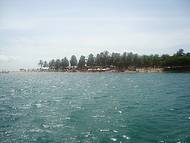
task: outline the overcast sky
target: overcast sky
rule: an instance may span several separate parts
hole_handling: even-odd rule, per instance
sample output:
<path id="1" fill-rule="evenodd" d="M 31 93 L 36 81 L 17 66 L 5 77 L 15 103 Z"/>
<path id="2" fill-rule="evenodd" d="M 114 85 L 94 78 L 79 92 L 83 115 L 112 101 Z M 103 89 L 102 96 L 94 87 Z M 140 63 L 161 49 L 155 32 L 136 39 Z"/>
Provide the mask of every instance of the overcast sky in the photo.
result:
<path id="1" fill-rule="evenodd" d="M 62 58 L 66 55 L 69 59 L 72 54 L 74 54 L 78 57 L 82 54 L 86 56 L 90 53 L 96 54 L 96 53 L 107 50 L 111 52 L 134 52 L 140 54 L 162 54 L 164 53 L 173 54 L 177 49 L 182 48 L 186 51 L 190 51 L 190 0 L 29 0 L 0 0 L 0 69 L 10 69 L 29 68 L 36 67 L 38 62 L 40 59 L 49 60 L 53 58 Z"/>

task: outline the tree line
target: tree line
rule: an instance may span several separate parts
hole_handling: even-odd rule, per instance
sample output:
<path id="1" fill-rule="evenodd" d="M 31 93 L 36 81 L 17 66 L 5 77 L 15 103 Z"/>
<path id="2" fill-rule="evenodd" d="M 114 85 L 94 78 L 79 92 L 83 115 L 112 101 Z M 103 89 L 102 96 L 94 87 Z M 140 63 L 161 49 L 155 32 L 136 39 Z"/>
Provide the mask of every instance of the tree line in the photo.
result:
<path id="1" fill-rule="evenodd" d="M 69 61 L 67 57 L 65 57 L 62 59 L 53 59 L 48 62 L 46 61 L 40 60 L 38 64 L 39 65 L 42 67 L 40 68 L 44 67 L 48 68 L 52 70 L 65 70 L 67 67 L 72 66 L 70 67 L 75 68 L 82 69 L 87 67 L 89 68 L 100 67 L 104 68 L 106 67 L 125 68 L 129 68 L 130 66 L 142 68 L 143 67 L 166 67 L 171 66 L 169 67 L 178 66 L 190 66 L 190 53 L 185 53 L 183 49 L 179 49 L 175 54 L 171 55 L 166 54 L 160 55 L 157 54 L 153 55 L 140 55 L 129 52 L 130 53 L 124 52 L 123 54 L 117 53 L 110 53 L 107 51 L 101 52 L 94 56 L 91 52 L 87 58 L 85 56 L 81 55 L 78 61 L 77 58 L 74 54 L 71 57 Z"/>

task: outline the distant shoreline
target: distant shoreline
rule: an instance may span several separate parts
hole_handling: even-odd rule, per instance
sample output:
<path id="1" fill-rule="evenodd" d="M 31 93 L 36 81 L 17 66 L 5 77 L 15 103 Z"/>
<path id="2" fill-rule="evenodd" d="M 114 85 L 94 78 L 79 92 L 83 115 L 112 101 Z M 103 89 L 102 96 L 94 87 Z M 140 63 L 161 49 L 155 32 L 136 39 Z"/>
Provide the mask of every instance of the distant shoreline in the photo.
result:
<path id="1" fill-rule="evenodd" d="M 135 67 L 119 69 L 117 68 L 98 68 L 100 67 L 94 68 L 82 68 L 84 69 L 73 68 L 62 70 L 43 69 L 31 69 L 25 70 L 27 69 L 22 69 L 18 72 L 59 72 L 72 73 L 76 72 L 87 73 L 98 73 L 102 72 L 111 73 L 120 73 L 124 72 L 125 73 L 153 73 L 170 72 L 190 72 L 190 67 L 188 66 L 186 67 L 180 66 L 178 67 L 171 67 L 157 68 L 151 67 L 135 68 Z"/>
<path id="2" fill-rule="evenodd" d="M 45 69 L 39 68 L 41 69 L 21 69 L 18 71 L 0 71 L 0 74 L 7 74 L 11 72 L 23 72 L 27 73 L 36 72 L 53 72 L 72 73 L 76 72 L 79 73 L 112 73 L 159 73 L 176 72 L 190 72 L 190 66 L 176 66 L 174 67 L 143 67 L 139 68 L 134 67 L 126 68 L 108 68 L 102 68 L 98 67 L 94 68 L 95 67 L 91 68 L 68 68 L 64 70 L 59 70 Z"/>
<path id="3" fill-rule="evenodd" d="M 162 54 L 164 55 L 157 55 L 159 54 L 151 55 L 140 55 L 129 52 L 130 53 L 124 52 L 123 54 L 114 52 L 110 53 L 107 51 L 101 52 L 95 55 L 95 57 L 91 52 L 88 57 L 81 55 L 81 56 L 78 61 L 76 55 L 71 56 L 70 60 L 69 60 L 65 57 L 61 59 L 53 59 L 48 62 L 49 61 L 40 60 L 38 64 L 40 67 L 37 71 L 51 71 L 55 72 L 59 71 L 64 72 L 129 72 L 127 73 L 136 72 L 185 72 L 190 71 L 190 53 L 184 53 L 184 49 L 179 49 L 177 52 L 172 55 Z"/>

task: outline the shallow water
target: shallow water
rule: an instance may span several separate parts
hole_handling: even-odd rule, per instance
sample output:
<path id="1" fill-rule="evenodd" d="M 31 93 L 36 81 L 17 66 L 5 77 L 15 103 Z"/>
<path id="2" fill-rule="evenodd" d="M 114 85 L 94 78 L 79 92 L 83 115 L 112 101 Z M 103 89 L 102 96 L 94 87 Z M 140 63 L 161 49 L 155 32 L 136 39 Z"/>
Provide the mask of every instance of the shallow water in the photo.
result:
<path id="1" fill-rule="evenodd" d="M 28 142 L 64 142 L 68 143 L 83 142 L 89 143 L 93 142 L 108 143 L 112 142 L 145 143 L 190 143 L 190 73 L 139 73 L 135 74 L 121 73 L 10 73 L 8 74 L 0 74 L 0 143 L 19 142 L 23 143 Z"/>

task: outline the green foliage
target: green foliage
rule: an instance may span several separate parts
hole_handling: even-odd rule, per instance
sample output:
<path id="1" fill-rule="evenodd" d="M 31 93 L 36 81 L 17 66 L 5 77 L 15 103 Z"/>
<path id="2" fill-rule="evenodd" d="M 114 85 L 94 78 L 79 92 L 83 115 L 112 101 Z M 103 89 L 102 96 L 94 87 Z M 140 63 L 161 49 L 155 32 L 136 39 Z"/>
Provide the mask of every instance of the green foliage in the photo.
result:
<path id="1" fill-rule="evenodd" d="M 175 55 L 178 56 L 184 56 L 184 50 L 183 49 L 179 49 Z"/>
<path id="2" fill-rule="evenodd" d="M 152 55 L 143 55 L 141 56 L 137 54 L 124 52 L 123 54 L 117 53 L 111 53 L 111 54 L 107 51 L 106 51 L 99 53 L 94 57 L 93 53 L 89 55 L 86 63 L 85 56 L 81 56 L 79 60 L 79 62 L 77 65 L 77 59 L 75 55 L 72 55 L 70 61 L 70 65 L 74 67 L 74 66 L 78 66 L 78 68 L 84 68 L 86 65 L 90 67 L 108 67 L 123 68 L 127 68 L 131 66 L 136 67 L 166 67 L 185 66 L 190 66 L 190 53 L 184 53 L 184 49 L 179 49 L 175 54 L 171 56 L 166 54 L 164 54 L 160 56 L 158 54 Z M 48 67 L 49 65 L 49 69 L 54 70 L 63 70 L 69 66 L 69 62 L 66 57 L 61 60 L 57 59 L 57 60 L 52 59 L 49 63 L 49 64 L 45 61 L 40 60 L 38 64 L 39 65 L 44 67 Z"/>
<path id="3" fill-rule="evenodd" d="M 58 58 L 55 63 L 55 70 L 59 70 L 61 66 L 61 62 Z"/>
<path id="4" fill-rule="evenodd" d="M 42 69 L 43 63 L 43 61 L 41 59 L 38 64 Z"/>
<path id="5" fill-rule="evenodd" d="M 100 66 L 101 65 L 100 54 L 96 54 L 98 55 L 95 57 L 95 64 L 96 66 Z"/>
<path id="6" fill-rule="evenodd" d="M 121 58 L 120 53 L 112 53 L 111 60 L 111 65 L 113 66 L 120 67 L 121 63 Z"/>
<path id="7" fill-rule="evenodd" d="M 67 58 L 65 56 L 61 61 L 61 69 L 63 70 L 67 67 L 69 66 L 69 62 Z"/>
<path id="8" fill-rule="evenodd" d="M 77 59 L 75 55 L 72 55 L 70 61 L 71 66 L 74 66 L 72 67 L 77 66 Z"/>
<path id="9" fill-rule="evenodd" d="M 168 57 L 164 60 L 163 65 L 164 66 L 171 66 L 169 67 L 176 66 L 190 66 L 190 57 L 188 56 L 170 56 L 172 57 Z"/>
<path id="10" fill-rule="evenodd" d="M 93 54 L 91 54 L 88 56 L 87 65 L 88 66 L 90 66 L 91 67 L 95 65 L 95 59 Z"/>
<path id="11" fill-rule="evenodd" d="M 53 58 L 49 63 L 49 69 L 50 69 L 54 70 L 55 68 L 55 60 Z"/>
<path id="12" fill-rule="evenodd" d="M 85 56 L 81 56 L 79 60 L 78 67 L 81 68 L 85 67 L 86 62 L 85 61 Z"/>
<path id="13" fill-rule="evenodd" d="M 49 66 L 47 62 L 48 61 L 44 61 L 43 63 L 43 67 L 48 67 Z"/>

